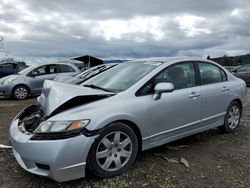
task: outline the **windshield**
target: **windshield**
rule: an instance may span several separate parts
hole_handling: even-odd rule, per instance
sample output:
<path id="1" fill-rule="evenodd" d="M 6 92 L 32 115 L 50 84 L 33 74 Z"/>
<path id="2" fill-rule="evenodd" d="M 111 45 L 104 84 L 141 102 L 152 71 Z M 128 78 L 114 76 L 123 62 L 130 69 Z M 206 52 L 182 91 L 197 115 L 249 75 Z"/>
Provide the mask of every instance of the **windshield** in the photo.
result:
<path id="1" fill-rule="evenodd" d="M 107 90 L 115 92 L 120 92 L 126 90 L 137 82 L 147 74 L 159 65 L 159 63 L 149 62 L 131 62 L 127 63 L 123 63 L 118 65 L 113 68 L 106 71 L 98 75 L 87 81 L 82 84 L 84 86 L 92 86 L 93 89 L 95 85 L 95 88 L 102 88 L 105 90 Z"/>
<path id="2" fill-rule="evenodd" d="M 18 72 L 19 75 L 20 73 L 20 75 L 29 73 L 32 69 L 33 70 L 34 67 L 32 66 L 28 66 L 27 64 L 28 67 Z"/>
<path id="3" fill-rule="evenodd" d="M 106 68 L 106 65 L 100 65 L 102 66 L 97 66 L 87 70 L 75 76 L 75 77 L 80 78 L 87 78 L 92 76 L 93 75 Z"/>

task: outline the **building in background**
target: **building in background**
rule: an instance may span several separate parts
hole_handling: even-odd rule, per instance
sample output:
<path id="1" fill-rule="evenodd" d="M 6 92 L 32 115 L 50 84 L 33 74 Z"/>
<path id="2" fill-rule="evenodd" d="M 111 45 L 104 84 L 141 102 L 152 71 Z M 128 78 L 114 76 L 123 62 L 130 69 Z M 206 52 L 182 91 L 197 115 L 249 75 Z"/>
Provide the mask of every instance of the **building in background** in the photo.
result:
<path id="1" fill-rule="evenodd" d="M 82 56 L 71 58 L 71 60 L 76 60 L 82 62 L 83 62 L 83 66 L 81 67 L 78 66 L 82 66 L 80 64 L 76 66 L 82 70 L 85 70 L 90 68 L 91 67 L 92 67 L 103 64 L 104 63 L 103 60 L 97 58 L 92 56 L 86 55 L 84 56 Z"/>

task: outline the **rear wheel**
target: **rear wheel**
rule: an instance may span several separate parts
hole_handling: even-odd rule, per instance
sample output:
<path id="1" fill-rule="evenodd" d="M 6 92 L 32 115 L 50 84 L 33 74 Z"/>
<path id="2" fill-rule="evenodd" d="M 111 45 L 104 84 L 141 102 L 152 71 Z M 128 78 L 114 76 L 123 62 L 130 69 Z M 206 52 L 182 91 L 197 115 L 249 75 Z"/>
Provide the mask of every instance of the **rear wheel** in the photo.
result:
<path id="1" fill-rule="evenodd" d="M 18 86 L 16 86 L 13 90 L 12 94 L 15 99 L 20 100 L 26 99 L 29 95 L 29 90 L 26 86 L 20 85 Z"/>
<path id="2" fill-rule="evenodd" d="M 87 163 L 88 163 L 89 168 L 93 174 L 101 178 L 107 178 L 119 175 L 130 167 L 135 160 L 137 155 L 138 149 L 138 141 L 136 136 L 134 132 L 130 127 L 123 123 L 115 123 L 105 128 L 101 131 L 99 136 L 94 143 L 89 153 L 88 159 Z"/>
<path id="3" fill-rule="evenodd" d="M 241 111 L 241 107 L 239 103 L 235 101 L 231 103 L 228 108 L 227 111 L 224 122 L 224 124 L 221 128 L 224 132 L 231 133 L 233 133 L 239 130 L 240 125 Z"/>

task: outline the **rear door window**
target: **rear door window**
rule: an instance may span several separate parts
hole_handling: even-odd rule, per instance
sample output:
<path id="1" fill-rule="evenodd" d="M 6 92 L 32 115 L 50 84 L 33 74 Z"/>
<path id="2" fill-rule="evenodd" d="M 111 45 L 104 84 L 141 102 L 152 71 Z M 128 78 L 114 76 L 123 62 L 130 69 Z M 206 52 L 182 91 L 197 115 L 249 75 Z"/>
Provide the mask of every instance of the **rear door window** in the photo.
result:
<path id="1" fill-rule="evenodd" d="M 71 72 L 75 72 L 75 70 L 71 67 L 68 65 L 63 64 L 59 64 L 58 66 L 60 71 L 60 73 Z"/>
<path id="2" fill-rule="evenodd" d="M 227 77 L 225 72 L 220 68 L 210 63 L 204 63 L 199 62 L 198 65 L 200 74 L 201 82 L 202 85 L 217 83 L 225 81 L 227 81 Z"/>

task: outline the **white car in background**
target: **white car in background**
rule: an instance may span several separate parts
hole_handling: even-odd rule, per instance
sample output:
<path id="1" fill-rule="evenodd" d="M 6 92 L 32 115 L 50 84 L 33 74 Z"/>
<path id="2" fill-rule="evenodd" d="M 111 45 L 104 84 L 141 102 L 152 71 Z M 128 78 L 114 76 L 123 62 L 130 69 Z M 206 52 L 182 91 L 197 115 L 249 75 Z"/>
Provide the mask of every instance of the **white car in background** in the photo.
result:
<path id="1" fill-rule="evenodd" d="M 34 64 L 21 71 L 16 74 L 7 76 L 0 79 L 0 96 L 5 96 L 7 97 L 12 96 L 16 99 L 20 100 L 25 99 L 30 95 L 37 95 L 41 94 L 42 89 L 44 81 L 47 80 L 52 80 L 58 75 L 66 76 L 69 75 L 74 75 L 79 73 L 80 71 L 74 64 L 68 63 L 42 63 L 38 64 Z"/>

